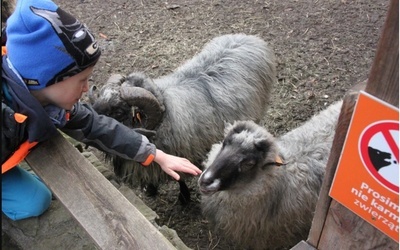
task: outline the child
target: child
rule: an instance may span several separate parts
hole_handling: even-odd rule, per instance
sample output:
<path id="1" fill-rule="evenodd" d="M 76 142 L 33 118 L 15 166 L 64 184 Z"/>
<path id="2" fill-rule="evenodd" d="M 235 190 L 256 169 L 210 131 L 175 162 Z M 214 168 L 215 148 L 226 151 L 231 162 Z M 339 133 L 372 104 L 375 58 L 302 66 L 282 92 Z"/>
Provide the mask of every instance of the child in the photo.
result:
<path id="1" fill-rule="evenodd" d="M 100 50 L 96 41 L 86 26 L 81 23 L 50 0 L 18 0 L 14 13 L 7 19 L 6 36 L 6 53 L 2 59 L 2 212 L 12 219 L 17 220 L 40 215 L 50 206 L 51 192 L 38 178 L 17 165 L 35 145 L 50 138 L 57 132 L 57 128 L 79 141 L 124 158 L 140 162 L 145 166 L 154 161 L 168 174 L 178 181 L 180 177 L 176 171 L 197 175 L 202 171 L 186 159 L 167 154 L 158 149 L 145 137 L 111 118 L 97 114 L 89 105 L 78 102 L 83 93 L 88 91 L 88 81 L 100 56 Z"/>

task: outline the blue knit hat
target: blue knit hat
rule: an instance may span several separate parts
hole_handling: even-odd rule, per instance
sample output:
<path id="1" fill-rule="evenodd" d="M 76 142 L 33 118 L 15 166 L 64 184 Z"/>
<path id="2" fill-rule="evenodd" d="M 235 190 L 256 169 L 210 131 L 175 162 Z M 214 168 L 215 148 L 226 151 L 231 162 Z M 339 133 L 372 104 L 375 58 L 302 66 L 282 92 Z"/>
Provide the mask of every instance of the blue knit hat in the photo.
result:
<path id="1" fill-rule="evenodd" d="M 38 90 L 64 80 L 81 72 L 87 68 L 94 65 L 99 59 L 101 52 L 95 39 L 86 26 L 71 15 L 61 9 L 53 2 L 49 0 L 18 0 L 14 13 L 8 18 L 6 28 L 7 40 L 6 44 L 7 50 L 7 55 L 12 64 L 21 76 L 30 90 Z"/>

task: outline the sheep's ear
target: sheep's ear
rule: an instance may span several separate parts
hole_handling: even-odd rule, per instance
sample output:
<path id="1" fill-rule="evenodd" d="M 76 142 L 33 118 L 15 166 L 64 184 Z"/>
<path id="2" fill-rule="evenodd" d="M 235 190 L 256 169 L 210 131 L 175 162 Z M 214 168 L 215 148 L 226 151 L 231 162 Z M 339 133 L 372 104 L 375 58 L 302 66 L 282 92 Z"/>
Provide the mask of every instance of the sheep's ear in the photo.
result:
<path id="1" fill-rule="evenodd" d="M 257 150 L 262 151 L 268 151 L 270 147 L 270 143 L 267 143 L 269 142 L 265 139 L 261 139 L 257 138 L 254 140 L 254 144 Z"/>

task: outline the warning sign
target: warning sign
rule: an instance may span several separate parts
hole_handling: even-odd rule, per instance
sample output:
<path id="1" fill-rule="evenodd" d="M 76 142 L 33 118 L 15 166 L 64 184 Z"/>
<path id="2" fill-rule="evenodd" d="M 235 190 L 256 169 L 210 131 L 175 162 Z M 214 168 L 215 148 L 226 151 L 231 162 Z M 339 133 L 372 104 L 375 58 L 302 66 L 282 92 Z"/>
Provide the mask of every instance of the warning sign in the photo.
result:
<path id="1" fill-rule="evenodd" d="M 355 108 L 351 123 L 335 175 L 330 192 L 330 196 L 399 243 L 399 116 L 398 109 L 364 92 L 361 92 Z"/>

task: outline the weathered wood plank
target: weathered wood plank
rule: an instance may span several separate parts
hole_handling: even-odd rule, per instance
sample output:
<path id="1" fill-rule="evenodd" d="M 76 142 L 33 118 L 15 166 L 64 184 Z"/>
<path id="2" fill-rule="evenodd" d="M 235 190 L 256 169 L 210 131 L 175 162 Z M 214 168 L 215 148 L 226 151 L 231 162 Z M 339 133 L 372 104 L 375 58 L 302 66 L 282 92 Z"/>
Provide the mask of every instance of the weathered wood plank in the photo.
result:
<path id="1" fill-rule="evenodd" d="M 328 215 L 325 222 L 325 226 L 321 235 L 321 238 L 317 248 L 320 249 L 376 249 L 395 250 L 399 249 L 399 245 L 389 237 L 384 234 L 366 221 L 349 210 L 334 200 L 332 200 Z"/>
<path id="2" fill-rule="evenodd" d="M 90 236 L 100 249 L 152 249 L 175 249 L 171 243 L 98 171 L 59 133 L 54 138 L 41 144 L 30 153 L 26 159 L 28 163 L 38 176 L 42 179 L 55 195 Z"/>
<path id="3" fill-rule="evenodd" d="M 298 243 L 298 244 L 291 248 L 291 250 L 317 250 L 312 246 L 307 243 L 308 242 L 302 241 Z"/>
<path id="4" fill-rule="evenodd" d="M 399 0 L 392 0 L 389 7 L 386 21 L 385 22 L 383 32 L 379 41 L 377 50 L 370 73 L 366 90 L 369 93 L 395 106 L 399 107 Z"/>

